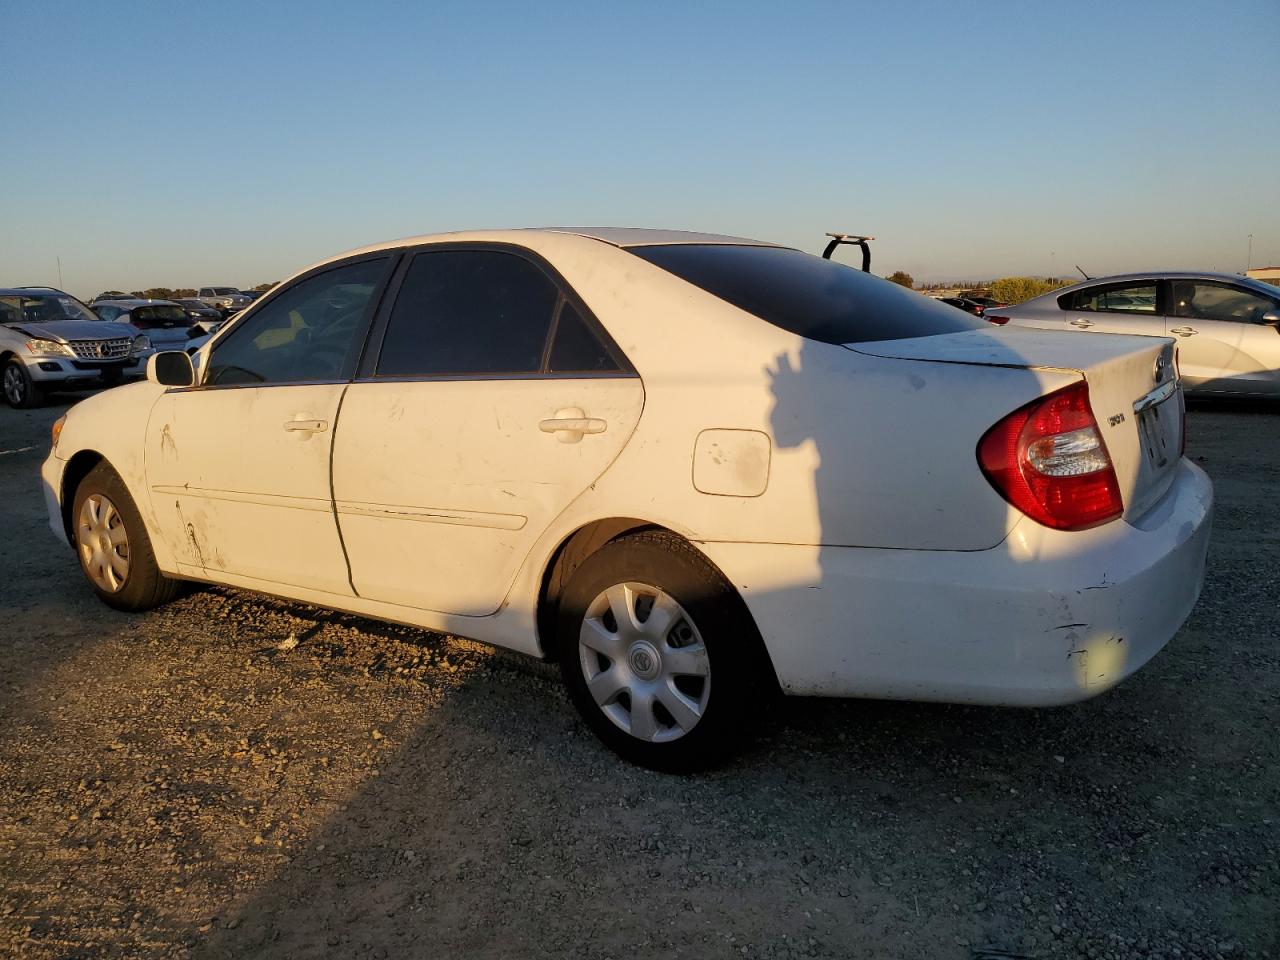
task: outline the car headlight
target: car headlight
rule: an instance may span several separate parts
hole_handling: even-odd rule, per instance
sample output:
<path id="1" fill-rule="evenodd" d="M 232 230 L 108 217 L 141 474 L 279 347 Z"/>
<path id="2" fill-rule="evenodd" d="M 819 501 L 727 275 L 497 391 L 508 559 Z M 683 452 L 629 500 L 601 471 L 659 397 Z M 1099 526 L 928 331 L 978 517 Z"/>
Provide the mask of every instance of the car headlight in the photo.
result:
<path id="1" fill-rule="evenodd" d="M 132 353 L 137 354 L 150 349 L 152 345 L 150 339 L 145 335 L 140 335 L 134 339 L 132 347 Z"/>
<path id="2" fill-rule="evenodd" d="M 38 356 L 75 356 L 70 348 L 65 344 L 55 341 L 43 339 L 32 339 L 25 342 L 25 346 L 31 354 Z"/>

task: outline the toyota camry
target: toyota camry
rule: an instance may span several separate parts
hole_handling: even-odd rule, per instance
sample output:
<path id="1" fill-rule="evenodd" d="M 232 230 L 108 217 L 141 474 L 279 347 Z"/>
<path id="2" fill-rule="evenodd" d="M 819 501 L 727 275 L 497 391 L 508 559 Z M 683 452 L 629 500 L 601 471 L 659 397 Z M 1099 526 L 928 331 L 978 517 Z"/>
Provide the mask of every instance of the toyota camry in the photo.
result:
<path id="1" fill-rule="evenodd" d="M 42 475 L 52 529 L 73 548 L 92 591 L 116 609 L 143 611 L 171 598 L 183 580 L 223 584 L 477 639 L 558 662 L 570 698 L 594 733 L 625 758 L 663 769 L 691 769 L 721 758 L 776 693 L 1031 706 L 1066 704 L 1106 691 L 1141 667 L 1171 639 L 1195 604 L 1202 582 L 1213 500 L 1208 477 L 1183 456 L 1183 398 L 1171 340 L 999 327 L 869 274 L 786 246 L 723 236 L 645 230 L 569 228 L 463 233 L 412 238 L 356 250 L 303 271 L 251 305 L 194 355 L 161 352 L 149 360 L 146 380 L 84 400 L 58 421 Z"/>

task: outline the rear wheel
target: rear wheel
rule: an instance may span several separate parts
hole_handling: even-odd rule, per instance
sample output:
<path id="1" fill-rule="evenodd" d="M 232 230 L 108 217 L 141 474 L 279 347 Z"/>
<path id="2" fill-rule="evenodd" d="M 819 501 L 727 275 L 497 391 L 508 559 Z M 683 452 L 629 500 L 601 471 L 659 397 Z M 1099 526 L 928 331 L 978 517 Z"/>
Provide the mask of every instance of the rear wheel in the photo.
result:
<path id="1" fill-rule="evenodd" d="M 745 726 L 765 709 L 771 694 L 759 636 L 741 599 L 724 577 L 686 541 L 668 533 L 641 533 L 612 542 L 587 559 L 572 576 L 561 598 L 558 640 L 560 667 L 571 699 L 597 737 L 625 759 L 660 770 L 687 771 L 712 766 L 733 750 Z"/>
<path id="2" fill-rule="evenodd" d="M 163 575 L 157 566 L 148 535 L 136 505 L 118 475 L 105 463 L 99 463 L 84 478 L 77 489 L 73 505 L 73 531 L 76 550 L 84 573 L 96 593 L 108 606 L 127 611 L 146 610 L 165 603 L 176 594 L 179 582 Z"/>
<path id="3" fill-rule="evenodd" d="M 20 360 L 10 359 L 3 369 L 3 391 L 6 402 L 11 406 L 17 408 L 31 408 L 39 405 L 43 401 L 44 392 L 32 379 L 25 365 Z"/>

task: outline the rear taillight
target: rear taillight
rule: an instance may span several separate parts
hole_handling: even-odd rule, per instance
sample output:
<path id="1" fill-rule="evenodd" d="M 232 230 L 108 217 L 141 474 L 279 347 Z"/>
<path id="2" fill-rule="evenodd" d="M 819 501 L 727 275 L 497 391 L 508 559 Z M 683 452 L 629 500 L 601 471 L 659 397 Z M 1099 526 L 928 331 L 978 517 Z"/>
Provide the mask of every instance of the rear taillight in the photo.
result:
<path id="1" fill-rule="evenodd" d="M 1081 381 L 1023 406 L 996 424 L 983 437 L 978 446 L 978 459 L 984 474 L 1002 496 L 1030 518 L 1046 526 L 1062 530 L 1081 530 L 1104 523 L 1122 515 L 1123 504 L 1115 471 L 1090 406 L 1087 383 Z"/>
<path id="2" fill-rule="evenodd" d="M 994 324 L 1001 325 L 1007 324 L 1010 321 L 1008 316 L 994 314 L 987 312 L 984 316 L 985 319 Z"/>

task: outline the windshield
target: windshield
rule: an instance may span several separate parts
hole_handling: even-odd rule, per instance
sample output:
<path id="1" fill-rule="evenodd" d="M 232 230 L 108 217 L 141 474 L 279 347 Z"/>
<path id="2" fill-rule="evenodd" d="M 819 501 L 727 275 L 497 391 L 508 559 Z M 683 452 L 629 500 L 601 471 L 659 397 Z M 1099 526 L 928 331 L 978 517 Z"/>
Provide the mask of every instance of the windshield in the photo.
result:
<path id="1" fill-rule="evenodd" d="M 90 310 L 74 298 L 64 294 L 50 295 L 10 295 L 0 296 L 0 323 L 38 323 L 62 320 L 87 320 L 94 321 L 98 319 Z"/>
<path id="2" fill-rule="evenodd" d="M 215 287 L 211 289 L 213 296 L 239 295 L 238 289 L 227 287 Z"/>
<path id="3" fill-rule="evenodd" d="M 985 328 L 986 323 L 897 284 L 842 264 L 789 248 L 717 244 L 685 244 L 628 248 L 630 252 L 778 327 L 803 337 L 834 344 L 860 343 L 927 336 Z"/>

